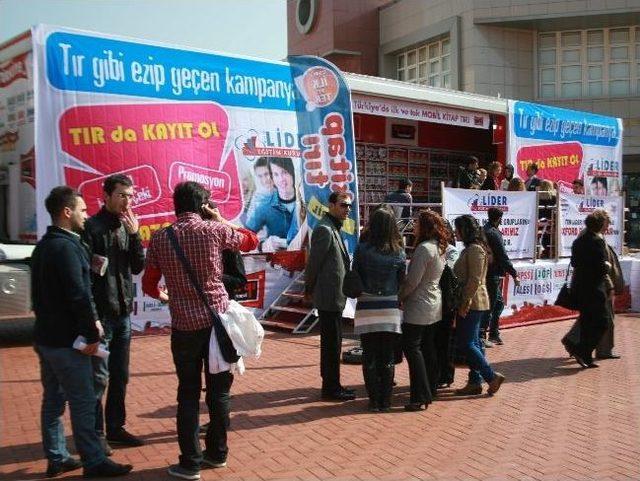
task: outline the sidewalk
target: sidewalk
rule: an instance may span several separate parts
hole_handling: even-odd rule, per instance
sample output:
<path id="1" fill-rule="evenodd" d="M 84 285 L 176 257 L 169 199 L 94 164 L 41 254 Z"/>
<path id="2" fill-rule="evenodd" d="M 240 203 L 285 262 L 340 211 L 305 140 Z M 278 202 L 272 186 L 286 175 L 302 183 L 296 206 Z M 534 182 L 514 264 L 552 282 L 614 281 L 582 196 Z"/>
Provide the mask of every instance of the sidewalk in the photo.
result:
<path id="1" fill-rule="evenodd" d="M 559 322 L 502 331 L 506 345 L 487 350 L 494 368 L 506 375 L 507 381 L 493 398 L 482 396 L 465 399 L 445 397 L 421 413 L 405 413 L 401 408 L 408 400 L 408 376 L 406 362 L 397 367 L 393 412 L 386 414 L 368 414 L 360 366 L 343 366 L 343 384 L 357 388 L 359 400 L 341 405 L 319 401 L 319 338 L 267 333 L 262 359 L 249 362 L 247 374 L 236 379 L 233 389 L 230 452 L 227 469 L 202 471 L 202 480 L 393 480 L 416 479 L 467 480 L 640 480 L 640 316 L 618 316 L 616 320 L 616 349 L 623 359 L 600 361 L 600 369 L 582 370 L 567 357 L 559 341 L 572 322 Z M 176 384 L 167 335 L 135 338 L 132 345 L 132 374 L 128 396 L 128 429 L 146 439 L 146 446 L 117 450 L 113 459 L 134 464 L 134 473 L 123 479 L 153 481 L 172 479 L 165 473 L 168 465 L 177 461 L 178 450 L 175 430 Z M 7 480 L 42 479 L 46 465 L 41 452 L 39 425 L 40 388 L 38 361 L 31 347 L 13 347 L 0 350 L 0 478 Z M 457 370 L 456 386 L 466 382 L 466 372 Z M 78 472 L 63 477 L 79 479 Z"/>

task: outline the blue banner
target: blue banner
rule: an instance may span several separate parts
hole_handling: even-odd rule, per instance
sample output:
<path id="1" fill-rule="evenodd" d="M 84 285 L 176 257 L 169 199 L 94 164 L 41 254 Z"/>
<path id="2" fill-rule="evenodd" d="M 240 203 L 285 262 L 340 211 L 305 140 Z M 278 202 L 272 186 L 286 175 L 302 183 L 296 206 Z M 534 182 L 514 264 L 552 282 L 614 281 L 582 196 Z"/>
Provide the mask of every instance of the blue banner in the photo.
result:
<path id="1" fill-rule="evenodd" d="M 345 192 L 351 196 L 353 207 L 343 227 L 343 236 L 350 252 L 354 252 L 357 241 L 359 223 L 355 160 L 355 152 L 350 91 L 339 70 L 332 64 L 326 60 L 310 56 L 296 56 L 288 58 L 296 85 L 301 93 L 296 99 L 296 112 L 301 151 L 305 198 L 307 202 L 308 213 L 307 221 L 311 230 L 322 217 L 327 209 L 329 195 L 333 192 Z"/>
<path id="2" fill-rule="evenodd" d="M 286 64 L 253 60 L 159 46 L 121 40 L 63 32 L 54 32 L 46 38 L 46 76 L 52 87 L 62 90 L 126 95 L 188 101 L 201 100 L 211 100 L 223 105 L 291 111 L 295 109 L 296 90 L 292 82 L 290 69 Z"/>
<path id="3" fill-rule="evenodd" d="M 598 146 L 614 147 L 621 143 L 622 133 L 616 118 L 533 103 L 516 101 L 513 108 L 513 126 L 516 137 L 561 142 L 573 141 Z"/>

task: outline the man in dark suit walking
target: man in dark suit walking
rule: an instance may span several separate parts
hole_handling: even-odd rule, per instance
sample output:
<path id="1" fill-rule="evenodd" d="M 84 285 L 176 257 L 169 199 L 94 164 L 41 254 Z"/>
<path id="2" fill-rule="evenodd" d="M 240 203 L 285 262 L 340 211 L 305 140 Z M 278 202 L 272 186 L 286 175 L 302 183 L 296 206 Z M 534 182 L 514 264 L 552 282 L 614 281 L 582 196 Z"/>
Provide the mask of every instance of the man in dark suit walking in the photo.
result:
<path id="1" fill-rule="evenodd" d="M 329 197 L 329 210 L 315 227 L 312 233 L 310 251 L 305 272 L 305 297 L 318 311 L 321 330 L 321 356 L 322 398 L 326 400 L 345 401 L 356 399 L 354 391 L 344 388 L 340 383 L 340 358 L 342 342 L 342 314 L 347 300 L 342 291 L 343 281 L 350 262 L 346 246 L 340 233 L 343 223 L 348 217 L 351 206 L 351 197 L 345 193 L 333 192 Z"/>

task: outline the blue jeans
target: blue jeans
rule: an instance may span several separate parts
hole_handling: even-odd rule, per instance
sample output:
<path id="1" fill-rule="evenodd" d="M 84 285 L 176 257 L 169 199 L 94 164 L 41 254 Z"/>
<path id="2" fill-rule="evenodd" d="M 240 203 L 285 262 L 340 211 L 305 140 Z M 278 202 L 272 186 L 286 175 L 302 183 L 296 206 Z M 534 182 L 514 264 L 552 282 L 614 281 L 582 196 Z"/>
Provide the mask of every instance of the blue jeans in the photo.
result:
<path id="1" fill-rule="evenodd" d="M 485 317 L 482 322 L 481 327 L 483 334 L 488 330 L 490 338 L 499 337 L 499 320 L 504 308 L 504 301 L 502 295 L 502 277 L 494 276 L 486 278 L 486 285 L 491 306 L 489 311 L 485 311 L 486 313 Z"/>
<path id="2" fill-rule="evenodd" d="M 479 331 L 481 322 L 486 315 L 487 311 L 470 310 L 466 317 L 458 319 L 456 330 L 457 348 L 464 352 L 470 369 L 469 378 L 469 383 L 476 384 L 481 384 L 483 378 L 486 382 L 490 382 L 494 379 L 495 374 L 485 357 L 479 337 Z"/>
<path id="3" fill-rule="evenodd" d="M 70 456 L 67 449 L 62 418 L 68 400 L 72 427 L 75 446 L 80 455 L 85 468 L 91 468 L 104 461 L 105 456 L 95 429 L 95 398 L 91 358 L 72 348 L 61 348 L 36 345 L 35 349 L 40 361 L 43 396 L 41 412 L 41 422 L 43 446 L 46 458 L 51 462 L 61 462 Z"/>
<path id="4" fill-rule="evenodd" d="M 131 332 L 130 316 L 126 315 L 113 318 L 106 318 L 102 319 L 104 331 L 104 340 L 110 353 L 107 360 L 94 356 L 92 358 L 94 370 L 94 386 L 96 397 L 96 430 L 101 436 L 104 432 L 105 422 L 107 436 L 118 431 L 124 427 L 126 420 L 125 398 L 127 385 L 129 380 L 129 367 Z M 105 406 L 103 415 L 102 399 L 106 390 L 107 391 Z"/>

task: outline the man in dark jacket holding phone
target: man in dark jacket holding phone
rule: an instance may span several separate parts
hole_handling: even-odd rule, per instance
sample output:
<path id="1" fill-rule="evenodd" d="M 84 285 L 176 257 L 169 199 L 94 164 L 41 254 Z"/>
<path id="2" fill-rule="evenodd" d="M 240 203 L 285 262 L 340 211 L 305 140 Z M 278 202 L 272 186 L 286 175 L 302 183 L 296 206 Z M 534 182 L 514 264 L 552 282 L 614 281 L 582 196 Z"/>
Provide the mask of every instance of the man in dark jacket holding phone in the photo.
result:
<path id="1" fill-rule="evenodd" d="M 46 208 L 52 219 L 52 224 L 34 250 L 31 263 L 32 279 L 32 299 L 36 320 L 34 332 L 35 348 L 40 360 L 41 380 L 43 387 L 42 418 L 43 447 L 48 461 L 47 478 L 83 467 L 85 477 L 103 477 L 127 474 L 133 467 L 112 462 L 106 458 L 95 428 L 95 399 L 91 356 L 97 352 L 103 331 L 97 317 L 91 293 L 89 257 L 80 237 L 86 218 L 86 204 L 77 192 L 66 186 L 53 188 L 45 202 Z M 71 457 L 66 446 L 62 417 L 67 401 L 70 409 L 75 445 L 82 459 L 82 463 Z M 73 345 L 78 336 L 83 336 L 86 346 L 81 350 L 74 349 Z"/>

